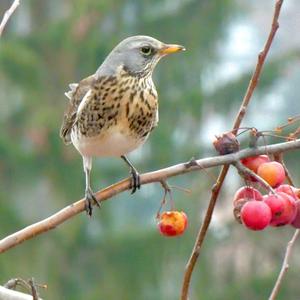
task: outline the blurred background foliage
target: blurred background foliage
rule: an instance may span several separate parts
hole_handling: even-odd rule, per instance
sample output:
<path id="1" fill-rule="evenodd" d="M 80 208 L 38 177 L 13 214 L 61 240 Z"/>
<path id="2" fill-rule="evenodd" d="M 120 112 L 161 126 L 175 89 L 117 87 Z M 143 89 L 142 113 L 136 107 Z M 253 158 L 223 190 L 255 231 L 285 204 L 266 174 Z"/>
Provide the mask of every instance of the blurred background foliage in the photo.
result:
<path id="1" fill-rule="evenodd" d="M 63 95 L 69 83 L 78 81 L 94 72 L 112 48 L 125 37 L 138 34 L 151 35 L 163 41 L 186 45 L 187 52 L 164 59 L 156 69 L 154 77 L 160 98 L 160 124 L 144 147 L 130 156 L 141 173 L 196 158 L 215 155 L 211 143 L 214 135 L 230 129 L 247 85 L 258 54 L 268 33 L 273 10 L 274 1 L 219 0 L 146 0 L 142 1 L 130 0 L 28 0 L 22 1 L 6 28 L 0 43 L 0 230 L 2 237 L 53 213 L 83 196 L 84 180 L 80 155 L 72 147 L 63 145 L 58 134 L 67 99 Z M 169 300 L 178 299 L 184 268 L 190 253 L 210 195 L 210 190 L 218 170 L 208 170 L 171 179 L 170 184 L 192 189 L 190 195 L 174 190 L 176 208 L 187 212 L 190 222 L 189 231 L 181 238 L 167 239 L 160 236 L 156 230 L 155 216 L 164 192 L 158 184 L 145 186 L 135 195 L 124 193 L 109 201 L 89 219 L 83 213 L 54 230 L 27 242 L 1 255 L 0 264 L 0 279 L 3 283 L 13 277 L 35 277 L 36 281 L 48 284 L 48 289 L 41 294 L 46 299 L 118 299 Z M 233 221 L 231 201 L 233 193 L 242 183 L 233 169 L 229 174 L 220 197 L 210 230 L 192 280 L 191 299 L 266 299 L 278 273 L 286 244 L 293 232 L 292 228 L 267 229 L 263 232 L 249 232 Z M 243 126 L 254 126 L 262 130 L 269 130 L 285 122 L 287 117 L 299 113 L 300 51 L 299 20 L 300 10 L 296 0 L 289 0 L 283 6 L 280 28 L 249 111 Z M 96 159 L 92 176 L 95 191 L 129 175 L 122 161 L 117 159 Z M 278 299 L 299 299 L 300 288 L 298 282 L 300 268 L 299 247 L 297 242 L 290 266 Z M 287 164 L 299 185 L 299 151 L 287 155 Z M 0 10 L 1 16 L 13 1 L 1 0 Z M 246 143 L 247 134 L 240 138 Z"/>

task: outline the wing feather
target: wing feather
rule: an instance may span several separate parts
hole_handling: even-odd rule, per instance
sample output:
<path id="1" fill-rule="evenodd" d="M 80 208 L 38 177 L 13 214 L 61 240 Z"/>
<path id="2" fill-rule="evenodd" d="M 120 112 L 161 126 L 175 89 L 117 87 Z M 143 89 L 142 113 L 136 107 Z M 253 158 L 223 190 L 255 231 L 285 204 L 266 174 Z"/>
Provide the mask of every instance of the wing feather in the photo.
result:
<path id="1" fill-rule="evenodd" d="M 71 90 L 65 93 L 66 97 L 70 99 L 66 110 L 64 116 L 62 125 L 60 131 L 60 136 L 66 144 L 71 144 L 71 131 L 75 123 L 77 116 L 78 109 L 84 97 L 88 92 L 91 88 L 95 81 L 95 75 L 92 75 L 82 80 L 78 83 L 71 83 L 69 86 Z"/>

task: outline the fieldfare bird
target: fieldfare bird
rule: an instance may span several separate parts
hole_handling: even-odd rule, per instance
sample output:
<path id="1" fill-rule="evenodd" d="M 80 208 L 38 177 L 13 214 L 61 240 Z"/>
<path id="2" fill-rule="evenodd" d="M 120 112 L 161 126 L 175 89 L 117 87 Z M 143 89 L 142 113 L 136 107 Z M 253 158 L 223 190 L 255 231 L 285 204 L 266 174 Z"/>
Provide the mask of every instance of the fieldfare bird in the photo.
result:
<path id="1" fill-rule="evenodd" d="M 157 126 L 158 120 L 158 97 L 152 78 L 153 70 L 160 59 L 166 55 L 184 50 L 183 46 L 163 43 L 149 36 L 132 36 L 122 41 L 114 48 L 94 74 L 76 83 L 69 84 L 71 90 L 64 94 L 70 99 L 64 117 L 60 135 L 66 144 L 72 143 L 82 156 L 86 182 L 85 198 L 86 200 L 85 209 L 91 217 L 93 201 L 99 206 L 101 206 L 92 191 L 90 184 L 90 174 L 92 166 L 92 157 L 121 157 L 130 168 L 132 179 L 131 187 L 133 193 L 140 188 L 140 175 L 128 159 L 126 155 L 140 146 L 145 142 L 153 128 Z"/>

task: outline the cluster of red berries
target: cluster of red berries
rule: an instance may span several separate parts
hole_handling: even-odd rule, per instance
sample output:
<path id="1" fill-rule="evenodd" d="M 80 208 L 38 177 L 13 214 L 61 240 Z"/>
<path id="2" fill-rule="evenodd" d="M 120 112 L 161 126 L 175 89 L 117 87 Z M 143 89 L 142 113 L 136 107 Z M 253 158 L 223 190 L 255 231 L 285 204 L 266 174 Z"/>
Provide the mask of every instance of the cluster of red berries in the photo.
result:
<path id="1" fill-rule="evenodd" d="M 243 224 L 248 228 L 252 230 L 262 230 L 268 226 L 281 226 L 289 224 L 296 228 L 300 228 L 300 190 L 288 184 L 283 184 L 285 177 L 285 171 L 283 166 L 279 163 L 274 161 L 270 161 L 269 157 L 265 155 L 261 155 L 259 156 L 246 158 L 241 161 L 245 166 L 254 172 L 268 183 L 275 191 L 268 194 L 262 195 L 259 190 L 249 186 L 245 186 L 239 189 L 235 194 L 233 202 L 234 210 L 234 214 L 237 220 Z M 256 178 L 250 178 L 251 181 L 256 181 Z"/>
<path id="2" fill-rule="evenodd" d="M 300 228 L 300 189 L 287 184 L 283 184 L 286 177 L 284 167 L 279 162 L 273 161 L 266 155 L 258 155 L 260 156 L 251 157 L 241 160 L 242 164 L 256 174 L 273 188 L 268 194 L 262 195 L 260 191 L 254 187 L 248 186 L 241 187 L 235 194 L 233 202 L 234 210 L 234 214 L 237 220 L 249 229 L 254 230 L 262 230 L 268 226 L 281 226 L 289 224 L 296 228 Z M 187 227 L 188 223 L 187 215 L 183 212 L 172 210 L 158 215 L 157 220 L 157 225 L 159 230 L 162 235 L 171 237 L 180 235 L 184 233 Z M 255 183 L 259 183 L 257 179 L 252 175 L 247 179 Z"/>

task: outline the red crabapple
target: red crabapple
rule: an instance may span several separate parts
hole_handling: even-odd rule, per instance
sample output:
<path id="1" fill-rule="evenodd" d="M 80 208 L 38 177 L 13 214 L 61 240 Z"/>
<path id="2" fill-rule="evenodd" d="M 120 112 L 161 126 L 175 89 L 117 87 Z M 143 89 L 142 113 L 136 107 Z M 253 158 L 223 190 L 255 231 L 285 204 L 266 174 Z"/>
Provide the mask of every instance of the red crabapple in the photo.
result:
<path id="1" fill-rule="evenodd" d="M 290 224 L 295 218 L 297 211 L 296 200 L 295 202 L 294 198 L 285 193 L 281 192 L 277 192 L 279 193 L 264 196 L 264 202 L 270 207 L 272 214 L 272 219 L 270 223 L 271 226 L 282 226 L 288 224 Z"/>
<path id="2" fill-rule="evenodd" d="M 166 211 L 168 212 L 164 212 L 159 216 L 159 220 L 157 225 L 159 230 L 162 235 L 167 236 L 177 236 L 183 234 L 187 227 L 188 223 L 187 215 L 183 212 L 173 211 Z"/>
<path id="3" fill-rule="evenodd" d="M 234 208 L 233 211 L 234 216 L 236 220 L 240 223 L 242 223 L 240 218 L 241 210 L 245 203 L 249 201 L 258 200 L 256 201 L 261 201 L 263 198 L 260 192 L 256 189 L 249 186 L 244 186 L 237 190 L 234 196 L 233 203 Z"/>
<path id="4" fill-rule="evenodd" d="M 277 193 L 278 192 L 283 192 L 291 196 L 296 200 L 298 200 L 300 195 L 300 190 L 288 184 L 283 184 L 279 186 L 275 189 Z"/>
<path id="5" fill-rule="evenodd" d="M 295 217 L 291 224 L 292 226 L 296 228 L 300 228 L 300 201 L 298 201 L 300 200 L 296 201 L 297 212 Z"/>
<path id="6" fill-rule="evenodd" d="M 258 168 L 262 163 L 269 162 L 270 160 L 268 156 L 266 155 L 258 155 L 260 156 L 249 157 L 242 159 L 241 162 L 244 166 L 256 173 Z"/>
<path id="7" fill-rule="evenodd" d="M 273 162 L 267 162 L 262 164 L 258 167 L 257 174 L 273 187 L 277 187 L 282 184 L 285 179 L 285 171 L 283 165 L 275 161 L 271 161 Z"/>
<path id="8" fill-rule="evenodd" d="M 279 196 L 276 194 L 268 194 L 270 195 L 266 195 L 263 197 L 263 201 L 269 206 L 271 210 L 272 216 L 271 224 L 277 221 L 278 218 L 283 214 L 285 205 L 283 198 Z"/>
<path id="9" fill-rule="evenodd" d="M 242 222 L 248 229 L 255 230 L 262 230 L 270 224 L 271 219 L 272 215 L 271 210 L 267 204 L 262 201 L 247 201 L 249 202 L 245 203 L 241 210 L 241 218 Z"/>
<path id="10" fill-rule="evenodd" d="M 258 200 L 258 201 L 262 200 L 263 197 L 260 192 L 256 189 L 249 186 L 244 186 L 242 187 L 236 191 L 235 195 L 234 196 L 233 203 L 234 207 L 235 205 L 238 201 L 238 200 L 242 198 L 250 200 Z"/>

